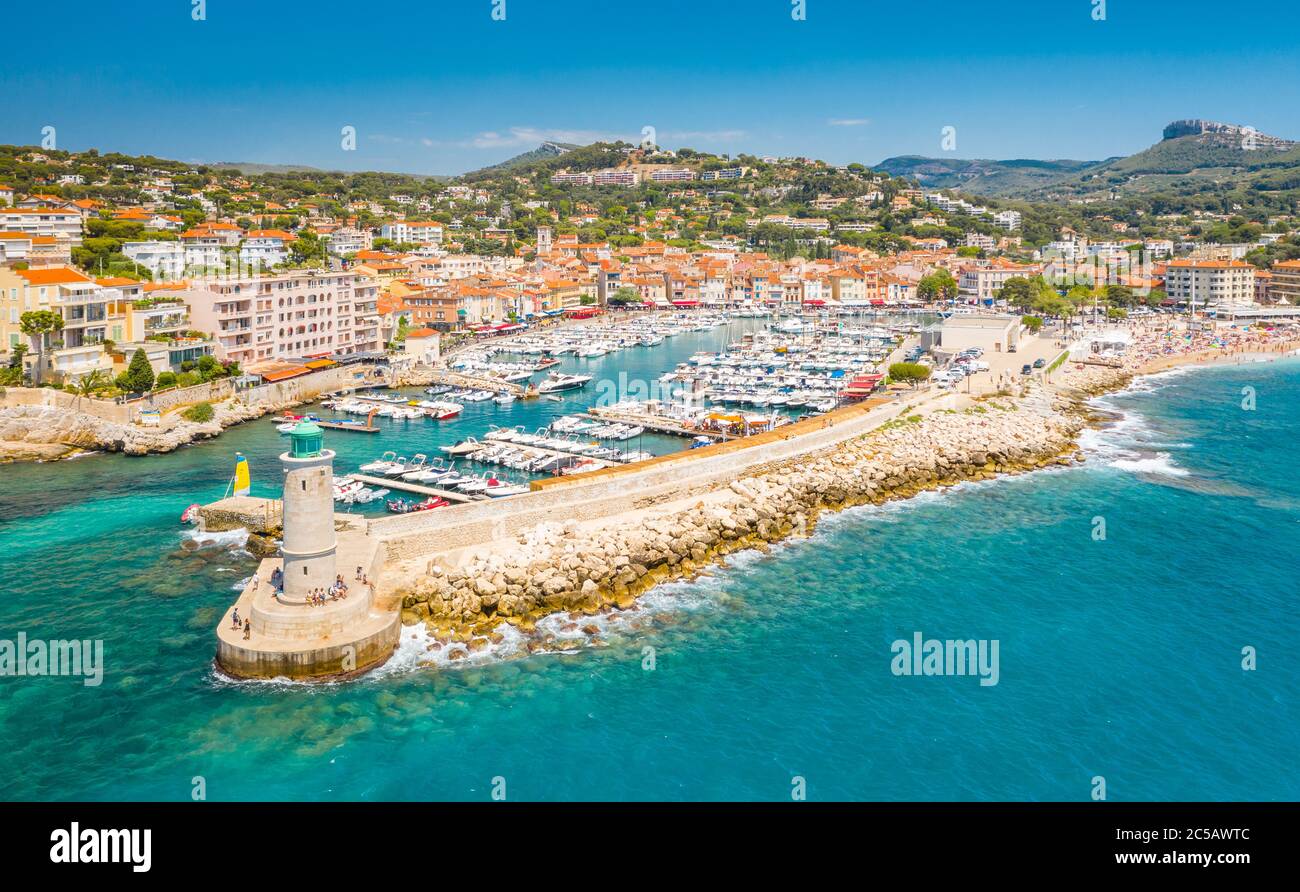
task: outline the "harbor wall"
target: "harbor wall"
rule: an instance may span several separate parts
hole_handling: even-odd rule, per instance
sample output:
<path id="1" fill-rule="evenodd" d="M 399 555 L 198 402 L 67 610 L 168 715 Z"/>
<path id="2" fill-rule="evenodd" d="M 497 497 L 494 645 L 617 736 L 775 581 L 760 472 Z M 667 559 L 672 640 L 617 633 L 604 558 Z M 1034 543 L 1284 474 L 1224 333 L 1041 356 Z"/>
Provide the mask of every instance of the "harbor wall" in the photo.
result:
<path id="1" fill-rule="evenodd" d="M 882 405 L 859 405 L 747 439 L 672 454 L 631 466 L 618 467 L 569 478 L 541 481 L 537 491 L 503 499 L 477 502 L 370 522 L 370 533 L 381 541 L 390 560 L 399 561 L 508 538 L 560 516 L 580 522 L 608 517 L 699 493 L 711 486 L 723 485 L 745 472 L 826 448 L 865 433 L 908 411 L 920 411 L 909 401 L 896 400 Z M 958 397 L 954 394 L 927 403 L 924 412 L 945 408 Z"/>
<path id="2" fill-rule="evenodd" d="M 130 404 L 79 396 L 54 388 L 0 387 L 0 407 L 39 407 L 81 412 L 103 420 L 122 424 L 129 423 L 135 418 L 135 412 Z"/>

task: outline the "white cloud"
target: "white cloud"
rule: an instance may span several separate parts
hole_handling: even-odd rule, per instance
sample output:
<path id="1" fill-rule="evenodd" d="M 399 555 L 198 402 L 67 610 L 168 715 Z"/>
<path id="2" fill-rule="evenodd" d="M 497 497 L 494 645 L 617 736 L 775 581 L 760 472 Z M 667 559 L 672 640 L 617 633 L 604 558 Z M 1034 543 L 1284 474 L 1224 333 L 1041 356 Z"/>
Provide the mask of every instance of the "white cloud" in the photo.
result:
<path id="1" fill-rule="evenodd" d="M 629 135 L 587 130 L 526 127 L 510 127 L 507 132 L 485 131 L 478 134 L 473 138 L 459 144 L 476 148 L 533 147 L 542 142 L 554 142 L 582 144 L 604 141 L 625 140 L 630 139 Z"/>
<path id="2" fill-rule="evenodd" d="M 864 126 L 870 124 L 870 119 L 862 118 L 842 118 L 838 119 L 829 119 L 828 124 L 832 126 L 845 127 L 849 127 Z"/>
<path id="3" fill-rule="evenodd" d="M 729 142 L 745 138 L 748 134 L 745 130 L 735 130 L 701 131 L 670 131 L 659 134 L 659 140 L 662 144 L 666 141 L 675 143 L 690 142 L 708 143 L 715 142 Z"/>

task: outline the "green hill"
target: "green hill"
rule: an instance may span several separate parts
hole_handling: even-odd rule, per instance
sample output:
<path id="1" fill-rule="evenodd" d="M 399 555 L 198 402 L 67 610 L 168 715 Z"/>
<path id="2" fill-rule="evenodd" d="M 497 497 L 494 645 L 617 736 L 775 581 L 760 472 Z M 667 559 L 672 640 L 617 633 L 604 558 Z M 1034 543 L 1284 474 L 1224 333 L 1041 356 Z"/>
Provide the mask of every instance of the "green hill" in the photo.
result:
<path id="1" fill-rule="evenodd" d="M 1017 159 L 1009 160 L 930 158 L 919 156 L 900 156 L 887 159 L 874 166 L 877 170 L 914 180 L 923 187 L 938 189 L 958 189 L 972 194 L 991 197 L 1018 197 L 1036 189 L 1048 186 L 1100 163 L 1090 161 Z"/>

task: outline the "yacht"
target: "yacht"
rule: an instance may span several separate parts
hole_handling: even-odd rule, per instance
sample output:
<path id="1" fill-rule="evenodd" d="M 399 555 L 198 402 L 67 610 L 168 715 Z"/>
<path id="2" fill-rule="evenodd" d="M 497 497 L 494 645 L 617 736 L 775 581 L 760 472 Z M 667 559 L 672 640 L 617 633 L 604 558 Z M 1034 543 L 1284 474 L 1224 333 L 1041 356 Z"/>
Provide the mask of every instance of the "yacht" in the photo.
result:
<path id="1" fill-rule="evenodd" d="M 592 380 L 592 375 L 552 374 L 538 387 L 541 393 L 546 394 L 575 389 L 582 388 Z"/>

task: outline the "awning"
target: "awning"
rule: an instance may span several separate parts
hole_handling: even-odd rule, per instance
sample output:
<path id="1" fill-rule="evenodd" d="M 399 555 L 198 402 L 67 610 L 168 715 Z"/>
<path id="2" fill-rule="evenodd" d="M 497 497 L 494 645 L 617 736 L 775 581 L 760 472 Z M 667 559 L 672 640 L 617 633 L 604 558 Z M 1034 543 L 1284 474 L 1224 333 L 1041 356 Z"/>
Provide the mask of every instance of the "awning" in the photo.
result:
<path id="1" fill-rule="evenodd" d="M 699 301 L 695 300 L 675 300 L 671 302 L 673 306 L 682 307 L 694 307 L 699 305 Z"/>
<path id="2" fill-rule="evenodd" d="M 819 299 L 809 299 L 802 302 L 805 304 L 815 306 L 824 306 L 826 301 Z"/>
<path id="3" fill-rule="evenodd" d="M 304 366 L 298 367 L 261 372 L 261 377 L 266 381 L 272 383 L 304 375 L 309 373 L 311 370 Z"/>
<path id="4" fill-rule="evenodd" d="M 886 301 L 882 299 L 871 299 L 870 304 L 874 306 L 881 306 L 885 305 Z"/>

